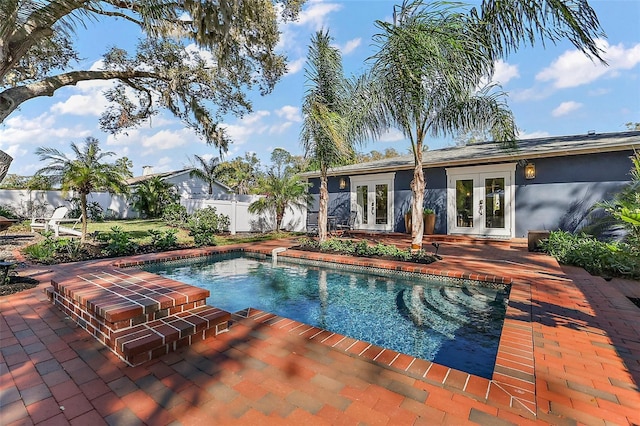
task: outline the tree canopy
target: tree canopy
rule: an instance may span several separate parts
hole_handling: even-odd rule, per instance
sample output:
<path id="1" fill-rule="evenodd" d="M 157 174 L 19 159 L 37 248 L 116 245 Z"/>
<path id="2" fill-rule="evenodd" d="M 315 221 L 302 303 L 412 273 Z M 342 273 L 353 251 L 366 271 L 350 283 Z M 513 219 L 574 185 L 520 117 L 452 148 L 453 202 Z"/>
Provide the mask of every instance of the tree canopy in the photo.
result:
<path id="1" fill-rule="evenodd" d="M 117 84 L 105 94 L 111 104 L 100 120 L 101 127 L 106 131 L 117 133 L 138 125 L 163 109 L 167 109 L 210 143 L 225 150 L 230 141 L 217 123 L 225 113 L 241 114 L 251 110 L 251 103 L 245 95 L 246 90 L 258 87 L 263 94 L 269 93 L 286 69 L 285 58 L 274 51 L 279 39 L 278 18 L 295 19 L 304 0 L 263 0 L 227 1 L 187 0 L 183 2 L 160 0 L 130 0 L 124 1 L 102 0 L 3 0 L 0 4 L 0 105 L 0 123 L 25 102 L 39 96 L 51 96 L 59 88 L 90 80 L 115 80 Z M 116 46 L 104 54 L 102 65 L 99 69 L 77 69 L 79 56 L 75 47 L 77 27 L 87 27 L 97 20 L 116 20 L 138 27 L 142 33 L 135 53 Z"/>

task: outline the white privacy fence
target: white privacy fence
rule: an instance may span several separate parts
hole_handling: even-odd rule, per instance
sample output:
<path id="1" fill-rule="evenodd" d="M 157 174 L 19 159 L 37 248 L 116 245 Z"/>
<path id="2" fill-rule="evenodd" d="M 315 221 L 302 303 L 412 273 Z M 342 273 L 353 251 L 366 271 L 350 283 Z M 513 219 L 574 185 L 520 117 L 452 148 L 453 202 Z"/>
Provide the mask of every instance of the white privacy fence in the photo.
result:
<path id="1" fill-rule="evenodd" d="M 61 206 L 72 207 L 69 200 L 75 196 L 72 192 L 65 194 L 61 191 L 53 190 L 39 190 L 35 191 L 23 190 L 0 190 L 0 206 L 7 207 L 19 216 L 29 218 L 34 216 L 41 217 L 48 217 L 56 208 Z M 126 219 L 138 217 L 138 213 L 129 206 L 125 197 L 118 195 L 112 195 L 107 192 L 95 192 L 90 194 L 87 198 L 88 203 L 96 203 L 100 205 L 106 217 L 119 218 Z"/>
<path id="2" fill-rule="evenodd" d="M 224 196 L 217 196 L 217 199 L 209 199 L 205 197 L 191 198 L 181 198 L 179 203 L 186 207 L 189 214 L 199 209 L 210 207 L 215 207 L 218 214 L 223 214 L 230 217 L 230 233 L 243 232 L 265 232 L 275 229 L 275 219 L 273 215 L 256 215 L 249 213 L 248 206 L 259 197 L 257 196 L 230 195 Z M 41 217 L 48 217 L 56 207 L 63 206 L 72 207 L 68 200 L 74 195 L 70 193 L 65 195 L 60 191 L 0 190 L 0 206 L 7 207 L 14 211 L 17 215 L 29 218 L 34 216 Z M 88 202 L 100 204 L 106 218 L 128 219 L 140 217 L 138 213 L 130 207 L 125 197 L 118 195 L 112 195 L 106 192 L 95 192 L 88 195 Z M 296 209 L 292 212 L 288 210 L 281 225 L 282 229 L 293 231 L 304 231 L 306 224 L 305 218 L 306 214 L 305 210 Z"/>
<path id="3" fill-rule="evenodd" d="M 187 212 L 190 214 L 197 210 L 208 207 L 212 207 L 216 208 L 217 213 L 229 216 L 230 220 L 230 231 L 233 235 L 237 232 L 263 232 L 270 231 L 275 229 L 275 218 L 273 214 L 267 215 L 257 215 L 249 213 L 248 208 L 251 202 L 259 198 L 256 196 L 233 196 L 226 200 L 213 200 L 197 198 L 182 199 L 180 203 L 187 208 Z M 304 231 L 306 224 L 305 218 L 306 214 L 306 210 L 294 209 L 294 211 L 286 211 L 280 228 L 291 231 Z"/>

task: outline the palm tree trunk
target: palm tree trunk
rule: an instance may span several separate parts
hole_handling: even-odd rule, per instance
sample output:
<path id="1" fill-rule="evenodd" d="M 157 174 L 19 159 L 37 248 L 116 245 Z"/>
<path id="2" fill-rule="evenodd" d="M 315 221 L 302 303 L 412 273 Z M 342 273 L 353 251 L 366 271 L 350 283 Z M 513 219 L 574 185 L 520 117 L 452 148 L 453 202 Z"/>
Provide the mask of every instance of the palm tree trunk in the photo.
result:
<path id="1" fill-rule="evenodd" d="M 82 228 L 81 243 L 85 243 L 86 241 L 87 227 L 87 217 L 88 219 L 87 210 L 87 194 L 82 193 L 80 194 L 80 198 L 82 217 Z"/>
<path id="2" fill-rule="evenodd" d="M 278 207 L 276 209 L 276 226 L 275 231 L 277 232 L 281 231 L 280 230 L 284 215 L 284 208 Z"/>
<path id="3" fill-rule="evenodd" d="M 326 171 L 321 173 L 321 178 L 319 200 L 318 227 L 319 241 L 323 242 L 327 240 L 327 227 L 328 205 L 328 195 L 327 180 Z"/>
<path id="4" fill-rule="evenodd" d="M 419 251 L 422 247 L 423 233 L 424 229 L 423 224 L 423 206 L 425 182 L 423 169 L 422 166 L 422 143 L 416 143 L 414 174 L 410 185 L 412 192 L 412 235 L 411 252 Z"/>

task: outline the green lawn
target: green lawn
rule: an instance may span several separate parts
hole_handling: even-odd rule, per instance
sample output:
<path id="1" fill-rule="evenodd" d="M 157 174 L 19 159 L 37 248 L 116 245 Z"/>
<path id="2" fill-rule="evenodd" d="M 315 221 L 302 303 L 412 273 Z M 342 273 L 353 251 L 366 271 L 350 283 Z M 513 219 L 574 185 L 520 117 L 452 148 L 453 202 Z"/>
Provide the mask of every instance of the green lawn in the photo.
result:
<path id="1" fill-rule="evenodd" d="M 106 233 L 111 232 L 113 227 L 118 227 L 124 232 L 130 234 L 131 238 L 140 244 L 146 244 L 150 243 L 151 239 L 147 231 L 151 229 L 162 231 L 167 231 L 173 229 L 178 231 L 177 235 L 179 246 L 194 246 L 194 241 L 187 230 L 168 226 L 165 222 L 159 219 L 133 219 L 129 220 L 116 220 L 100 222 L 89 221 L 88 226 L 88 236 L 95 232 Z M 285 232 L 271 233 L 239 233 L 233 236 L 228 234 L 220 235 L 215 238 L 218 245 L 226 245 L 230 244 L 263 241 L 273 239 L 292 237 L 300 234 Z M 25 221 L 14 226 L 13 230 L 28 231 L 30 221 Z M 80 229 L 78 225 L 75 229 Z"/>
<path id="2" fill-rule="evenodd" d="M 189 231 L 183 229 L 170 227 L 164 221 L 157 219 L 135 219 L 131 220 L 122 220 L 99 222 L 90 222 L 88 225 L 88 233 L 99 232 L 110 232 L 114 226 L 119 227 L 122 231 L 130 234 L 134 240 L 142 244 L 149 243 L 151 240 L 148 234 L 148 230 L 152 229 L 162 231 L 166 231 L 172 229 L 178 229 L 177 237 L 179 244 L 190 246 L 194 244 L 193 238 L 189 235 Z M 225 245 L 237 243 L 255 242 L 273 239 L 290 237 L 296 235 L 295 233 L 283 232 L 276 233 L 272 232 L 267 234 L 257 233 L 240 233 L 233 236 L 228 234 L 220 235 L 215 238 L 218 245 Z"/>

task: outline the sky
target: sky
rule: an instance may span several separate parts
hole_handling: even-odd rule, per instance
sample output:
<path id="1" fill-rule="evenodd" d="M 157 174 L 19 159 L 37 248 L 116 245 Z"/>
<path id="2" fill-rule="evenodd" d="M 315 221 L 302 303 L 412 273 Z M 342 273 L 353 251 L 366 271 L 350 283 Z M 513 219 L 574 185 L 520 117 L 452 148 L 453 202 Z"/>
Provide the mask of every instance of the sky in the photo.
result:
<path id="1" fill-rule="evenodd" d="M 585 134 L 591 130 L 599 133 L 624 131 L 626 122 L 640 122 L 640 0 L 590 0 L 589 4 L 594 8 L 607 37 L 598 41 L 608 65 L 591 61 L 568 41 L 522 48 L 497 63 L 494 79 L 508 95 L 507 102 L 514 114 L 521 138 Z M 87 136 L 98 138 L 102 150 L 116 153 L 110 160 L 125 156 L 133 162 L 133 175 L 141 175 L 143 166 L 152 166 L 155 173 L 192 167 L 195 154 L 207 158 L 220 155 L 217 148 L 206 144 L 169 113 L 163 113 L 125 135 L 114 136 L 100 131 L 98 122 L 100 114 L 108 104 L 101 93 L 112 83 L 103 81 L 94 81 L 60 89 L 53 96 L 29 100 L 0 124 L 0 148 L 14 158 L 8 173 L 29 176 L 44 166 L 33 152 L 39 147 L 52 147 L 71 155 L 70 143 L 81 144 Z M 375 25 L 375 20 L 390 21 L 396 2 L 384 0 L 312 1 L 306 3 L 297 22 L 281 24 L 281 40 L 277 50 L 288 57 L 288 70 L 270 94 L 251 93 L 253 112 L 242 117 L 226 116 L 223 125 L 234 142 L 222 159 L 229 160 L 254 151 L 265 167 L 269 167 L 272 149 L 283 148 L 295 155 L 303 155 L 299 137 L 302 120 L 301 107 L 306 88 L 304 69 L 311 36 L 318 30 L 328 29 L 342 55 L 345 76 L 357 75 L 370 67 L 369 57 L 376 51 L 371 37 L 380 31 Z M 112 46 L 131 47 L 139 35 L 138 29 L 121 21 L 105 20 L 87 23 L 87 28 L 79 28 L 76 33 L 81 60 L 76 69 L 96 67 L 107 48 Z M 357 149 L 362 152 L 392 148 L 402 154 L 408 153 L 409 143 L 398 130 L 392 129 L 377 140 L 364 143 Z M 427 139 L 429 150 L 454 145 L 453 138 Z"/>

